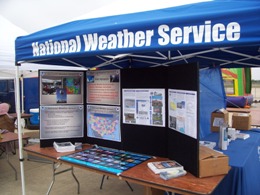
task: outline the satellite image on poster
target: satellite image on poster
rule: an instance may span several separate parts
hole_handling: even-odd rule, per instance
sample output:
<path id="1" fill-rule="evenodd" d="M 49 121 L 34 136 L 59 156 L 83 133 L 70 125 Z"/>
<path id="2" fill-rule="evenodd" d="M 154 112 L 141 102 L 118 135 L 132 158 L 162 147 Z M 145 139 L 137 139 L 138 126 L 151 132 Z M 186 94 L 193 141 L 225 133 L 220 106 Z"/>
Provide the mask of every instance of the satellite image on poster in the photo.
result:
<path id="1" fill-rule="evenodd" d="M 66 77 L 62 79 L 64 80 L 63 81 L 67 94 L 81 94 L 81 82 L 80 78 Z"/>
<path id="2" fill-rule="evenodd" d="M 169 128 L 173 129 L 179 132 L 197 139 L 197 91 L 177 90 L 169 89 L 168 94 L 168 99 L 169 105 L 168 104 L 169 115 Z"/>
<path id="3" fill-rule="evenodd" d="M 39 77 L 40 85 L 40 105 L 61 104 L 83 104 L 83 97 L 84 81 L 83 83 L 84 77 L 84 72 L 78 71 L 58 71 L 44 70 L 40 70 L 40 74 L 39 72 L 40 78 Z"/>
<path id="4" fill-rule="evenodd" d="M 88 137 L 90 137 L 107 140 L 121 142 L 121 138 L 120 119 L 120 107 L 116 106 L 109 106 L 91 105 L 87 105 L 87 133 Z"/>
<path id="5" fill-rule="evenodd" d="M 66 161 L 82 165 L 100 170 L 109 172 L 114 174 L 118 174 L 131 168 L 151 158 L 151 156 L 148 156 L 140 154 L 113 149 L 109 148 L 101 147 L 95 147 L 90 149 L 65 156 L 63 156 L 59 159 Z"/>
<path id="6" fill-rule="evenodd" d="M 123 89 L 123 121 L 124 123 L 133 124 L 143 125 L 158 126 L 164 127 L 165 125 L 165 89 Z"/>

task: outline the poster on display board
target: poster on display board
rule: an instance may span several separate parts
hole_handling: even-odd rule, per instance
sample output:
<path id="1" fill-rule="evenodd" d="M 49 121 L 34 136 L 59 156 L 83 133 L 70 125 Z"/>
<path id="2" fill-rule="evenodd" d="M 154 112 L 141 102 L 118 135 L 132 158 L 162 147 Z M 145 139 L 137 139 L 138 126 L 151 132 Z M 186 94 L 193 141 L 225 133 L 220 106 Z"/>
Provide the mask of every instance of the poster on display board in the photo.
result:
<path id="1" fill-rule="evenodd" d="M 154 126 L 164 127 L 165 125 L 165 89 L 123 89 L 123 101 L 123 123 L 130 124 L 132 124 Z"/>
<path id="2" fill-rule="evenodd" d="M 84 90 L 84 72 L 80 71 L 67 71 L 69 72 L 64 71 L 42 70 L 39 71 L 40 91 L 40 105 L 66 104 L 83 104 Z"/>
<path id="3" fill-rule="evenodd" d="M 94 71 L 87 71 L 87 103 L 92 104 L 101 104 L 116 105 L 120 105 L 120 70 L 98 70 Z"/>
<path id="4" fill-rule="evenodd" d="M 169 89 L 168 92 L 168 104 L 169 116 L 168 120 L 169 128 L 170 128 L 184 134 L 194 138 L 197 139 L 197 93 L 196 91 L 180 90 Z"/>
<path id="5" fill-rule="evenodd" d="M 92 105 L 87 105 L 87 136 L 90 137 L 94 138 L 107 140 L 112 141 L 121 142 L 121 138 L 120 117 L 120 107 L 116 106 L 112 106 Z"/>
<path id="6" fill-rule="evenodd" d="M 44 139 L 67 138 L 72 138 L 83 137 L 84 135 L 84 121 L 83 116 L 84 118 L 84 106 L 82 105 L 63 105 L 61 106 L 40 106 L 40 139 Z"/>

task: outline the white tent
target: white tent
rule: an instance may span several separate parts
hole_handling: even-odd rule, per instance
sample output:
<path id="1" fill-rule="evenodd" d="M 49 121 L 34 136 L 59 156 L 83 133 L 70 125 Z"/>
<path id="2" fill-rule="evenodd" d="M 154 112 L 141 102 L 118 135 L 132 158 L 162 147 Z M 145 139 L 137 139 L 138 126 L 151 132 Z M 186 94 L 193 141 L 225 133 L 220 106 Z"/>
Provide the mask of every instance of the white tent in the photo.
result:
<path id="1" fill-rule="evenodd" d="M 16 75 L 15 56 L 15 39 L 19 36 L 27 35 L 28 33 L 26 32 L 22 29 L 13 24 L 5 18 L 4 17 L 0 15 L 0 24 L 1 28 L 0 33 L 1 34 L 0 39 L 0 78 L 1 80 L 6 79 L 14 79 Z M 37 77 L 38 75 L 38 70 L 41 69 L 52 69 L 59 70 L 65 67 L 59 66 L 52 66 L 37 64 L 33 64 L 27 63 L 20 67 L 19 73 L 21 82 L 23 83 L 23 78 L 28 78 Z M 66 70 L 75 69 L 85 70 L 87 68 L 75 67 L 66 67 Z M 22 95 L 23 97 L 23 85 L 21 85 L 22 89 L 21 88 Z M 24 109 L 24 107 L 22 103 L 22 112 Z"/>
<path id="2" fill-rule="evenodd" d="M 15 77 L 15 73 L 16 69 L 15 64 L 15 39 L 19 36 L 27 35 L 28 33 L 26 32 L 22 29 L 16 26 L 9 21 L 7 19 L 0 15 L 0 27 L 1 25 L 0 36 L 0 79 L 14 79 Z M 20 74 L 23 78 L 30 77 L 37 77 L 38 75 L 38 70 L 41 69 L 61 69 L 64 67 L 58 66 L 48 66 L 39 64 L 35 64 L 25 63 L 20 69 Z M 66 67 L 67 71 L 69 69 L 74 69 L 72 70 L 78 69 L 83 70 L 87 68 L 77 67 Z"/>
<path id="3" fill-rule="evenodd" d="M 15 38 L 19 35 L 26 35 L 27 33 L 23 30 L 9 22 L 9 21 L 0 15 L 1 36 L 0 37 L 0 78 L 14 78 L 15 74 Z"/>

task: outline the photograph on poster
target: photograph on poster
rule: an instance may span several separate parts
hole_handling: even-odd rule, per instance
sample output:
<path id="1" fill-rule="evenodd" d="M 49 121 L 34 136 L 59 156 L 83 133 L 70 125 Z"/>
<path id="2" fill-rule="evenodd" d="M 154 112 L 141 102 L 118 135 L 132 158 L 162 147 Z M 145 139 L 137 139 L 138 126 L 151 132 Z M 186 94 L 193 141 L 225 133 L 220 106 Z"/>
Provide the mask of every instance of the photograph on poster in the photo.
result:
<path id="1" fill-rule="evenodd" d="M 84 72 L 79 72 L 71 71 L 67 72 L 63 71 L 54 71 L 40 70 L 39 76 L 40 75 L 39 81 L 40 79 L 40 104 L 42 105 L 59 104 L 83 104 L 83 87 Z"/>
<path id="2" fill-rule="evenodd" d="M 82 105 L 63 105 L 61 106 L 40 106 L 40 130 L 41 128 L 40 135 L 40 139 L 44 139 L 65 138 L 72 138 L 83 137 L 84 135 L 84 106 Z"/>
<path id="3" fill-rule="evenodd" d="M 123 89 L 123 123 L 132 124 L 144 125 L 157 126 L 161 126 L 161 127 L 165 126 L 165 89 Z"/>
<path id="4" fill-rule="evenodd" d="M 196 139 L 197 137 L 197 93 L 196 91 L 192 91 L 180 90 L 169 89 L 168 92 L 168 104 L 169 116 L 168 120 L 169 128 L 170 128 L 186 135 L 187 135 Z"/>
<path id="5" fill-rule="evenodd" d="M 120 117 L 120 107 L 116 106 L 112 106 L 92 105 L 87 105 L 87 136 L 90 137 L 100 139 L 108 140 L 112 141 L 121 142 L 121 138 Z"/>
<path id="6" fill-rule="evenodd" d="M 87 71 L 87 103 L 96 104 L 121 105 L 120 104 L 120 70 L 97 70 L 93 71 Z"/>

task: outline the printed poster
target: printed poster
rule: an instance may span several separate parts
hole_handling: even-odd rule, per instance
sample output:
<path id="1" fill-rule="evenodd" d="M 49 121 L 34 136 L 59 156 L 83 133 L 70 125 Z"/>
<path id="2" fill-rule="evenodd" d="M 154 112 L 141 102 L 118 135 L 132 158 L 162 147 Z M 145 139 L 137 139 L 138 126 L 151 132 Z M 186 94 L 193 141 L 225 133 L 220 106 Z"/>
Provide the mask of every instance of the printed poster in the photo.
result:
<path id="1" fill-rule="evenodd" d="M 159 126 L 164 127 L 165 125 L 165 89 L 123 89 L 123 123 L 132 124 L 144 125 L 155 126 Z"/>
<path id="2" fill-rule="evenodd" d="M 63 104 L 83 104 L 83 99 L 84 93 L 83 95 L 84 83 L 83 84 L 84 77 L 84 72 L 76 71 L 78 72 L 68 71 L 69 72 L 63 71 L 50 71 L 46 70 L 46 71 L 41 70 L 39 74 L 40 76 L 40 105 Z"/>
<path id="3" fill-rule="evenodd" d="M 99 70 L 95 71 L 87 71 L 87 103 L 92 104 L 101 104 L 116 105 L 120 105 L 120 70 Z"/>
<path id="4" fill-rule="evenodd" d="M 84 126 L 83 120 L 84 112 L 83 110 L 84 106 L 82 105 L 63 105 L 61 106 L 40 106 L 40 138 L 43 139 L 67 138 L 69 138 L 83 137 L 84 136 L 83 132 Z"/>
<path id="5" fill-rule="evenodd" d="M 194 138 L 197 139 L 197 93 L 196 91 L 192 91 L 180 90 L 169 89 L 168 92 L 168 102 L 169 118 L 168 120 L 169 128 L 173 129 L 179 132 Z"/>
<path id="6" fill-rule="evenodd" d="M 87 133 L 88 137 L 96 138 L 101 139 L 113 141 L 121 142 L 121 138 L 120 117 L 120 107 L 116 106 L 109 106 L 91 105 L 87 105 Z"/>

